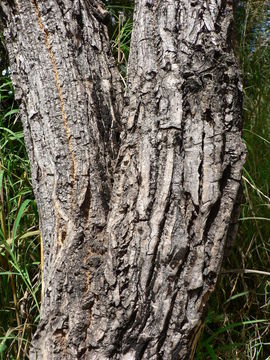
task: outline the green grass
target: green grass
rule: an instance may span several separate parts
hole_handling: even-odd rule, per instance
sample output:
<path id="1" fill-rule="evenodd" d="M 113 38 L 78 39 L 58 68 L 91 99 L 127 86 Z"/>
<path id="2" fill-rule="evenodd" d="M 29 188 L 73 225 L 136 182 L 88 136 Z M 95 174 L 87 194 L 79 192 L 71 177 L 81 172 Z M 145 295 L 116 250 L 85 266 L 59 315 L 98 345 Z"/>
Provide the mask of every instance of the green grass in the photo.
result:
<path id="1" fill-rule="evenodd" d="M 107 8 L 110 14 L 111 20 L 109 26 L 109 33 L 111 41 L 111 46 L 113 54 L 117 62 L 124 85 L 125 85 L 125 80 L 127 73 L 127 68 L 131 36 L 133 24 L 132 21 L 133 8 L 133 4 L 129 1 L 124 1 L 120 2 L 114 1 L 108 1 Z"/>
<path id="2" fill-rule="evenodd" d="M 248 150 L 248 155 L 243 174 L 243 190 L 244 194 L 238 235 L 231 255 L 225 259 L 224 269 L 231 270 L 221 274 L 216 290 L 211 299 L 204 331 L 199 342 L 197 350 L 197 359 L 221 359 L 225 360 L 238 359 L 248 360 L 259 359 L 263 360 L 270 359 L 270 285 L 270 198 L 269 194 L 270 178 L 270 57 L 270 8 L 266 1 L 256 1 L 246 0 L 237 9 L 237 35 L 236 50 L 242 70 L 245 100 L 244 111 L 245 122 L 243 132 L 244 139 Z M 266 272 L 260 274 L 257 270 Z"/>
<path id="3" fill-rule="evenodd" d="M 246 0 L 241 2 L 237 9 L 237 22 L 235 30 L 236 50 L 242 70 L 245 96 L 245 122 L 243 134 L 248 150 L 248 155 L 243 174 L 243 200 L 239 232 L 231 255 L 227 257 L 215 291 L 211 298 L 203 332 L 199 341 L 196 354 L 196 360 L 220 359 L 225 360 L 237 359 L 242 360 L 270 360 L 270 350 L 270 247 L 270 100 L 270 11 L 266 1 L 256 1 Z M 27 358 L 30 340 L 38 322 L 41 284 L 40 273 L 40 242 L 38 226 L 38 215 L 32 192 L 29 164 L 24 145 L 22 129 L 10 79 L 7 74 L 2 76 L 2 71 L 8 67 L 3 46 L 0 50 L 0 56 L 3 60 L 0 67 L 0 303 L 0 360 Z M 110 1 L 108 7 L 112 18 L 110 30 L 112 49 L 125 82 L 132 27 L 132 8 L 130 1 Z"/>
<path id="4" fill-rule="evenodd" d="M 33 196 L 30 180 L 30 174 L 29 163 L 24 144 L 22 126 L 18 114 L 18 108 L 14 100 L 14 95 L 12 85 L 8 75 L 6 64 L 1 68 L 0 87 L 0 359 L 26 359 L 29 347 L 29 343 L 39 318 L 40 289 L 40 273 L 39 269 L 40 245 L 37 208 Z"/>

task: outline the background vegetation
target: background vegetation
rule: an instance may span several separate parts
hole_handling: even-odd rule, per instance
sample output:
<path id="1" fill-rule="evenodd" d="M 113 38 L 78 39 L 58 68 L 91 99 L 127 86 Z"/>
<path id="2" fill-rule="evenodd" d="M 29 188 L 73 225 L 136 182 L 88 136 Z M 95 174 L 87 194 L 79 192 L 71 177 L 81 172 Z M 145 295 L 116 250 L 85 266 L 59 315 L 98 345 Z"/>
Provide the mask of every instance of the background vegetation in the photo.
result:
<path id="1" fill-rule="evenodd" d="M 14 99 L 14 95 L 9 73 L 5 49 L 1 37 L 0 68 L 0 359 L 25 359 L 29 346 L 29 342 L 38 320 L 39 314 L 40 292 L 40 274 L 39 263 L 40 253 L 39 249 L 40 245 L 38 225 L 38 216 L 30 182 L 30 168 L 23 140 L 22 126 L 18 114 L 18 107 Z"/>
<path id="2" fill-rule="evenodd" d="M 242 71 L 245 98 L 244 107 L 244 116 L 245 120 L 243 134 L 248 152 L 247 160 L 244 168 L 242 185 L 244 192 L 239 230 L 237 238 L 230 256 L 225 259 L 223 272 L 220 276 L 215 293 L 212 295 L 204 331 L 199 342 L 197 350 L 197 359 L 249 359 L 270 359 L 270 271 L 270 232 L 270 199 L 269 195 L 270 177 L 270 139 L 269 135 L 270 127 L 270 3 L 266 1 L 255 1 L 248 0 L 239 2 L 236 9 L 235 40 L 235 48 Z"/>
<path id="3" fill-rule="evenodd" d="M 240 0 L 236 9 L 235 48 L 242 69 L 245 98 L 245 124 L 243 132 L 248 151 L 248 156 L 243 175 L 243 188 L 244 192 L 239 232 L 232 252 L 225 260 L 224 269 L 220 277 L 217 288 L 211 299 L 203 333 L 199 341 L 196 356 L 196 360 L 219 359 L 227 360 L 236 359 L 266 359 L 270 360 L 270 275 L 269 271 L 270 257 L 270 136 L 270 3 L 264 0 Z M 13 359 L 27 359 L 30 341 L 39 318 L 40 291 L 41 287 L 40 268 L 40 243 L 37 208 L 32 194 L 29 163 L 24 146 L 22 128 L 10 78 L 5 48 L 1 37 L 0 54 L 0 360 Z M 132 1 L 108 0 L 106 4 L 111 14 L 109 29 L 111 35 L 113 52 L 119 65 L 124 82 L 126 72 L 132 26 Z"/>

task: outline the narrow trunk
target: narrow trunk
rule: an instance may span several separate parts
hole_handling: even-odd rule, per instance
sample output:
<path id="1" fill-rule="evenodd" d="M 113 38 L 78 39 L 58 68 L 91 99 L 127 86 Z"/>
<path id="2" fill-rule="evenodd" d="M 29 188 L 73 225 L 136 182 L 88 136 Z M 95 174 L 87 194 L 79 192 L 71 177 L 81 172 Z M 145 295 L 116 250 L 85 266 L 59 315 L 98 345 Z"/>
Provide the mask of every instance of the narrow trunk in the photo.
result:
<path id="1" fill-rule="evenodd" d="M 122 120 L 121 145 L 116 162 L 118 121 L 122 98 L 117 73 L 109 54 L 109 45 L 104 24 L 105 14 L 98 1 L 25 1 L 15 2 L 5 0 L 1 6 L 7 17 L 6 40 L 8 46 L 16 93 L 21 100 L 26 142 L 32 166 L 33 184 L 39 208 L 45 256 L 43 301 L 40 325 L 33 342 L 31 359 L 87 359 L 91 360 L 120 359 L 126 360 L 151 359 L 192 359 L 208 298 L 214 287 L 222 261 L 226 239 L 232 233 L 245 150 L 241 140 L 242 116 L 242 93 L 238 70 L 231 47 L 232 5 L 229 1 L 217 0 L 202 1 L 190 0 L 136 0 L 126 102 Z"/>

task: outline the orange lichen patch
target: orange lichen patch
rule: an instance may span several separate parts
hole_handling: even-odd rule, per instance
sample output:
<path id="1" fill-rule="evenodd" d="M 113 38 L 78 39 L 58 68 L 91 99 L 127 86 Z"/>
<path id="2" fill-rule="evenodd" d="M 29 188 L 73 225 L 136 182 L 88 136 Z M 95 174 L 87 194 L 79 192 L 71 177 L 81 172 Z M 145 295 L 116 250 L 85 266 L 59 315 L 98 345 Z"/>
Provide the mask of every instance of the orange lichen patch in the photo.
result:
<path id="1" fill-rule="evenodd" d="M 74 206 L 73 202 L 74 196 L 74 191 L 76 168 L 76 163 L 75 158 L 70 139 L 71 138 L 70 131 L 68 124 L 63 98 L 62 91 L 60 84 L 58 72 L 55 59 L 50 42 L 48 30 L 44 26 L 41 19 L 41 16 L 36 0 L 33 0 L 33 2 L 37 16 L 39 26 L 41 30 L 45 36 L 45 43 L 48 50 L 51 62 L 56 83 L 57 90 L 60 103 L 60 107 L 64 124 L 65 131 L 67 139 L 68 147 L 71 158 L 72 166 L 72 190 L 71 199 L 72 199 L 71 206 L 72 210 Z"/>

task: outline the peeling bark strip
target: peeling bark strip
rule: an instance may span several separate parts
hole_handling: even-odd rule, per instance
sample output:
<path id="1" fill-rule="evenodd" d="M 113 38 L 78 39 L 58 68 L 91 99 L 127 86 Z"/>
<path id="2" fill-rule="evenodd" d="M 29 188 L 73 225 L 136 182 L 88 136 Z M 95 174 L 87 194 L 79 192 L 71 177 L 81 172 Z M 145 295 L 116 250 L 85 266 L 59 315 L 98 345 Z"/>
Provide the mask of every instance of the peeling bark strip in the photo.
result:
<path id="1" fill-rule="evenodd" d="M 0 6 L 6 17 L 5 37 L 9 51 L 12 76 L 17 96 L 20 100 L 26 143 L 32 167 L 33 184 L 39 208 L 45 253 L 44 292 L 40 324 L 32 344 L 31 359 L 87 359 L 91 360 L 192 359 L 209 295 L 213 290 L 223 257 L 226 238 L 232 234 L 230 224 L 235 223 L 236 208 L 245 150 L 241 140 L 242 116 L 242 93 L 238 68 L 231 48 L 232 6 L 228 0 L 198 0 L 136 0 L 128 76 L 127 102 L 122 119 L 123 129 L 119 154 L 116 140 L 122 101 L 118 75 L 109 52 L 109 43 L 103 23 L 106 15 L 99 0 L 19 1 L 3 0 Z"/>

